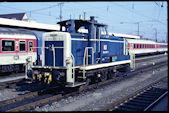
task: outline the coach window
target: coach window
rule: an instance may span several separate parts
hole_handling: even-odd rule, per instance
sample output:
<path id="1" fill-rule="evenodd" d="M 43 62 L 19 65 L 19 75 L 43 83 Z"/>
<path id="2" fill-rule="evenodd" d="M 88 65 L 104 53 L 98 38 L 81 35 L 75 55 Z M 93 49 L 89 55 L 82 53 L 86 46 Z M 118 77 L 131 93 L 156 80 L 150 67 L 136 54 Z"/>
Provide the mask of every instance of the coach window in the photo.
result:
<path id="1" fill-rule="evenodd" d="M 22 51 L 26 51 L 26 41 L 19 41 L 19 50 Z"/>
<path id="2" fill-rule="evenodd" d="M 33 47 L 32 49 L 33 45 L 33 42 L 31 40 L 29 43 L 29 51 L 33 51 Z"/>
<path id="3" fill-rule="evenodd" d="M 15 41 L 13 40 L 2 40 L 2 51 L 14 51 L 15 49 Z"/>

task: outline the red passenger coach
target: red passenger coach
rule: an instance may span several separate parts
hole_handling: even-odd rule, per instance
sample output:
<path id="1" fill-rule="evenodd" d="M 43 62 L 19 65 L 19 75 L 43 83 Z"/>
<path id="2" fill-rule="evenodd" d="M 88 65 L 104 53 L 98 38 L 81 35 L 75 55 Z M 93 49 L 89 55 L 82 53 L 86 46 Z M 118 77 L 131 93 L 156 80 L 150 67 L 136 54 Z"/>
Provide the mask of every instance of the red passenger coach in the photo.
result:
<path id="1" fill-rule="evenodd" d="M 35 62 L 37 58 L 36 50 L 37 49 L 32 47 L 37 47 L 37 43 L 36 38 L 33 34 L 29 33 L 18 32 L 10 31 L 0 31 L 0 73 L 3 72 L 24 71 L 24 64 L 26 63 L 26 59 L 30 58 L 33 62 Z"/>
<path id="2" fill-rule="evenodd" d="M 163 52 L 167 52 L 168 50 L 168 45 L 165 43 L 158 43 L 154 41 L 149 40 L 135 39 L 127 39 L 126 38 L 128 47 L 127 49 L 130 53 L 138 55 L 145 54 L 159 53 Z"/>

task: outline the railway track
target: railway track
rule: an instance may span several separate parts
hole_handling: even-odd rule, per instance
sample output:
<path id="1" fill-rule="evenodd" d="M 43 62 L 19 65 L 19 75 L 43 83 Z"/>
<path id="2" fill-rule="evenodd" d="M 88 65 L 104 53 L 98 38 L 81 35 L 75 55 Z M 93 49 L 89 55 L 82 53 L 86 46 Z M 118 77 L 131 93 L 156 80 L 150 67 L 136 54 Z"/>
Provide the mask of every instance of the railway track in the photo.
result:
<path id="1" fill-rule="evenodd" d="M 109 105 L 102 110 L 105 111 L 148 111 L 159 101 L 165 96 L 168 94 L 168 90 L 167 89 L 163 89 L 152 87 L 157 84 L 161 81 L 167 78 L 169 76 L 165 76 L 161 77 L 161 78 L 150 83 L 145 85 L 145 86 L 131 93 L 115 102 Z"/>
<path id="2" fill-rule="evenodd" d="M 7 88 L 14 88 L 14 87 L 22 85 L 27 84 L 27 80 L 23 78 L 15 80 L 14 80 L 2 82 L 0 82 L 0 90 Z"/>
<path id="3" fill-rule="evenodd" d="M 3 82 L 0 82 L 0 90 L 7 88 L 15 88 L 16 86 L 27 85 L 25 84 L 29 83 L 29 81 L 23 78 L 19 78 L 21 79 L 12 80 Z M 143 56 L 143 58 L 140 58 L 136 59 L 136 63 L 142 62 L 143 61 L 147 61 L 151 59 L 151 60 L 159 58 L 163 58 L 167 56 L 161 55 L 163 56 L 159 55 L 161 56 L 157 55 L 159 56 L 147 57 L 146 56 L 146 60 Z M 19 73 L 19 75 L 25 74 L 23 73 Z M 11 77 L 13 76 L 15 75 L 11 75 Z"/>
<path id="4" fill-rule="evenodd" d="M 146 57 L 142 57 L 136 58 L 135 62 L 138 63 L 139 63 L 143 61 L 147 61 L 156 59 L 160 58 L 164 58 L 168 55 L 165 55 L 161 54 L 163 55 L 159 54 L 161 55 L 150 56 Z"/>
<path id="5" fill-rule="evenodd" d="M 0 102 L 0 111 L 24 111 L 31 110 L 31 108 L 33 108 L 37 106 L 40 106 L 45 104 L 50 103 L 59 99 L 65 98 L 66 97 L 73 96 L 83 91 L 87 90 L 91 90 L 95 88 L 100 87 L 100 86 L 112 83 L 114 81 L 116 81 L 124 79 L 126 77 L 133 75 L 135 75 L 135 73 L 146 71 L 151 69 L 155 69 L 161 67 L 159 66 L 163 66 L 167 64 L 167 62 L 161 62 L 155 65 L 149 66 L 148 67 L 137 70 L 134 71 L 129 73 L 125 73 L 125 74 L 129 76 L 125 76 L 118 75 L 119 77 L 105 81 L 106 82 L 97 83 L 90 85 L 86 87 L 80 88 L 77 91 L 76 87 L 74 90 L 65 90 L 65 91 L 57 89 L 58 88 L 50 88 L 46 90 L 42 90 L 29 93 L 22 96 L 16 98 L 3 101 Z M 122 74 L 124 75 L 124 73 Z"/>

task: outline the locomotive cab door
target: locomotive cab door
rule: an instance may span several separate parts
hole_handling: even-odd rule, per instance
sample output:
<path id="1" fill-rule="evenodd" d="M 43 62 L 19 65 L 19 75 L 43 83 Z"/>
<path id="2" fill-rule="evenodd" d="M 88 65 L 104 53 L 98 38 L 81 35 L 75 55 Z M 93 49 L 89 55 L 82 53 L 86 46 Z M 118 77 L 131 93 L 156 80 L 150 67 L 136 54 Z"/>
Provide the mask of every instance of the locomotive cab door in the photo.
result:
<path id="1" fill-rule="evenodd" d="M 63 66 L 63 47 L 62 49 L 63 45 L 63 41 L 45 41 L 45 47 L 48 47 L 46 48 L 45 49 L 45 66 L 55 66 L 53 67 L 58 66 Z"/>

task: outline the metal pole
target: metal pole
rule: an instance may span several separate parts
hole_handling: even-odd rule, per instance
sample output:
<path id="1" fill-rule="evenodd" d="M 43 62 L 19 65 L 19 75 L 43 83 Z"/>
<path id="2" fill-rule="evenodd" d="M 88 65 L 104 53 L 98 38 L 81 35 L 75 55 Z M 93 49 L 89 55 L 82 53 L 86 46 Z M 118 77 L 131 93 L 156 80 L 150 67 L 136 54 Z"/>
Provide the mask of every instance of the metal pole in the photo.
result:
<path id="1" fill-rule="evenodd" d="M 139 22 L 137 22 L 138 26 L 138 37 L 139 35 Z"/>
<path id="2" fill-rule="evenodd" d="M 85 19 L 86 11 L 85 13 L 84 11 L 84 21 Z"/>
<path id="3" fill-rule="evenodd" d="M 139 24 L 141 23 L 137 22 L 133 23 L 125 22 L 120 22 L 120 24 L 128 23 L 129 24 L 137 24 L 137 34 L 139 37 Z"/>
<path id="4" fill-rule="evenodd" d="M 157 28 L 156 30 L 156 43 L 157 41 Z"/>
<path id="5" fill-rule="evenodd" d="M 158 29 L 154 28 L 155 32 L 155 39 L 157 43 L 157 30 Z"/>
<path id="6" fill-rule="evenodd" d="M 62 20 L 62 4 L 64 3 L 59 3 L 60 9 L 60 16 L 59 17 L 61 22 Z"/>

